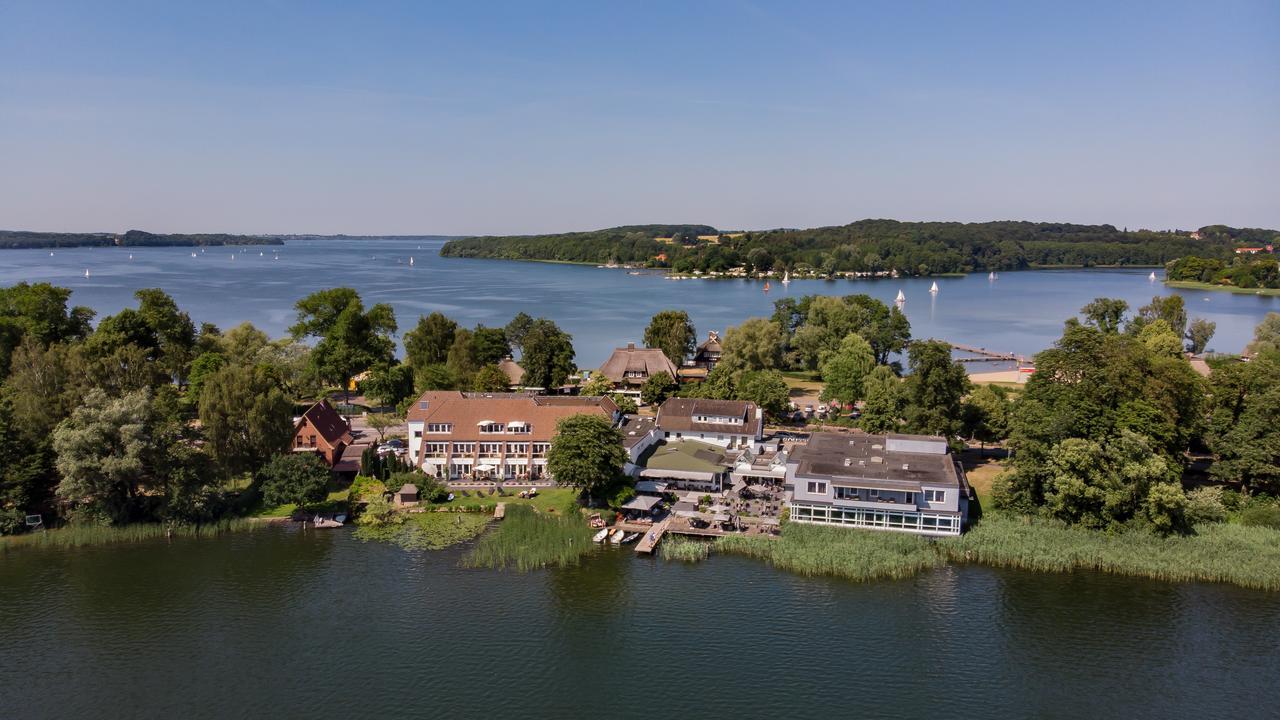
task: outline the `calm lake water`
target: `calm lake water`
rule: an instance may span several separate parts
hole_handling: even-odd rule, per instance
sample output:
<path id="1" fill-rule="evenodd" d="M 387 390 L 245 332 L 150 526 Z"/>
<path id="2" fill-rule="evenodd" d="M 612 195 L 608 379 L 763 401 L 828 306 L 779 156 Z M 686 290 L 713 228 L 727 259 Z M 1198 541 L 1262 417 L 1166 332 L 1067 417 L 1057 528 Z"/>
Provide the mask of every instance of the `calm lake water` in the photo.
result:
<path id="1" fill-rule="evenodd" d="M 1217 322 L 1217 334 L 1210 347 L 1223 352 L 1240 352 L 1267 311 L 1280 311 L 1280 298 L 1207 291 L 1172 291 L 1148 280 L 1149 269 L 1006 272 L 993 282 L 984 275 L 936 279 L 941 291 L 933 298 L 927 291 L 934 278 L 865 281 L 794 280 L 788 288 L 776 282 L 764 294 L 762 282 L 742 280 L 669 280 L 660 274 L 629 275 L 624 271 L 582 266 L 438 257 L 441 240 L 369 239 L 327 240 L 293 241 L 282 247 L 212 248 L 192 258 L 190 248 L 89 248 L 77 249 L 0 251 L 0 286 L 23 281 L 48 281 L 73 289 L 73 301 L 108 315 L 135 303 L 131 293 L 143 287 L 163 287 L 197 322 L 208 321 L 226 328 L 247 320 L 278 336 L 294 321 L 293 303 L 313 290 L 342 285 L 358 288 L 367 303 L 388 302 L 394 306 L 402 331 L 413 327 L 419 315 L 439 310 L 465 324 L 503 325 L 519 310 L 553 319 L 573 335 L 580 367 L 598 367 L 615 347 L 639 340 L 651 314 L 670 307 L 688 310 L 701 336 L 754 316 L 771 314 L 773 301 L 786 295 L 867 293 L 889 303 L 903 289 L 914 335 L 1029 355 L 1047 347 L 1060 336 L 1063 321 L 1096 296 L 1125 298 L 1135 310 L 1156 294 L 1178 293 L 1185 296 L 1190 314 Z"/>
<path id="2" fill-rule="evenodd" d="M 971 567 L 945 568 L 906 580 L 860 584 L 790 575 L 746 559 L 718 557 L 697 565 L 674 564 L 607 547 L 579 567 L 521 574 L 459 569 L 462 549 L 423 553 L 355 541 L 347 530 L 325 532 L 272 529 L 217 538 L 74 550 L 24 550 L 0 556 L 0 694 L 4 717 L 114 718 L 387 717 L 817 718 L 850 717 L 1076 718 L 1271 717 L 1280 698 L 1280 604 L 1274 595 L 1219 585 L 1158 583 L 1093 574 L 1049 575 Z"/>

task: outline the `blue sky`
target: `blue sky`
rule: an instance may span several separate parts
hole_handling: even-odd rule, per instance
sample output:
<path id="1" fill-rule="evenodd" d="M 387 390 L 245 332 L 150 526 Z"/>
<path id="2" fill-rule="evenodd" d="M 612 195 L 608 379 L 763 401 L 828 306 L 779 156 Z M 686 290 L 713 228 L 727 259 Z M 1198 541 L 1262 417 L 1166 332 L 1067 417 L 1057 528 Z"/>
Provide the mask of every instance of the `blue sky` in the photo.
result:
<path id="1" fill-rule="evenodd" d="M 0 0 L 0 227 L 21 229 L 446 234 L 559 231 L 646 222 L 702 222 L 728 229 L 837 225 L 864 217 L 955 220 L 1029 219 L 1185 229 L 1211 223 L 1280 228 L 1280 2 L 889 2 L 877 3 L 657 2 L 491 3 L 163 2 L 75 3 Z"/>

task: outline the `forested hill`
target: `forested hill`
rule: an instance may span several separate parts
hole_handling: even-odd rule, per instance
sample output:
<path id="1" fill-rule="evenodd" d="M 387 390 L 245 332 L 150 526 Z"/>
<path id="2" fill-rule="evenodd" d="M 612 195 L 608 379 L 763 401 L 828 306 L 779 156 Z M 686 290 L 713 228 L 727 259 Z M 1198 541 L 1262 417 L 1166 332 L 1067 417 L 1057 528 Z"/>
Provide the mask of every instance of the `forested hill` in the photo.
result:
<path id="1" fill-rule="evenodd" d="M 261 236 L 224 234 L 220 233 L 200 234 L 155 234 L 138 230 L 130 230 L 122 234 L 110 233 L 67 233 L 0 230 L 0 248 L 106 247 L 111 246 L 208 246 L 231 245 L 279 245 L 284 243 L 279 239 Z"/>
<path id="2" fill-rule="evenodd" d="M 724 272 L 740 266 L 750 272 L 790 270 L 794 273 L 828 275 L 841 272 L 897 272 L 915 275 L 1062 266 L 1160 265 L 1187 254 L 1227 259 L 1239 238 L 1275 231 L 1242 231 L 1218 225 L 1204 228 L 1204 232 L 1123 230 L 1111 226 L 1007 221 L 976 223 L 942 222 L 905 222 L 867 219 L 842 226 L 724 233 L 707 226 L 689 225 L 626 226 L 596 231 L 543 235 L 468 238 L 448 242 L 441 251 L 444 256 L 601 263 L 613 262 L 671 268 L 680 272 Z"/>

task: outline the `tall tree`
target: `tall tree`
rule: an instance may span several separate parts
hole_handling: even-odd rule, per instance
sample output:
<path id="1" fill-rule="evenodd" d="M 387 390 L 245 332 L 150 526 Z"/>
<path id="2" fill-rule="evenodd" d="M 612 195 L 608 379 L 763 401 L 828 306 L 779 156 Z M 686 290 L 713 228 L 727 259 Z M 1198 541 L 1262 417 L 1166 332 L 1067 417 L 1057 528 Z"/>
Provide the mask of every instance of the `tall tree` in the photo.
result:
<path id="1" fill-rule="evenodd" d="M 575 355 L 571 337 L 550 320 L 539 318 L 531 324 L 523 339 L 523 349 L 521 359 L 521 365 L 525 371 L 524 384 L 530 387 L 539 387 L 552 390 L 563 385 L 574 368 L 573 360 Z"/>
<path id="2" fill-rule="evenodd" d="M 885 433 L 897 431 L 901 423 L 903 399 L 902 384 L 891 368 L 885 365 L 877 365 L 863 381 L 863 388 L 865 399 L 859 425 L 867 433 Z"/>
<path id="3" fill-rule="evenodd" d="M 678 383 L 666 371 L 661 371 L 649 377 L 641 387 L 641 401 L 647 404 L 660 404 L 675 393 L 678 388 Z"/>
<path id="4" fill-rule="evenodd" d="M 455 332 L 458 328 L 457 324 L 442 313 L 434 312 L 429 315 L 420 317 L 415 328 L 405 333 L 404 342 L 406 353 L 406 363 L 413 367 L 417 372 L 421 372 L 429 365 L 444 363 L 447 359 L 449 350 L 453 344 Z"/>
<path id="5" fill-rule="evenodd" d="M 969 391 L 970 385 L 966 371 L 952 359 L 950 344 L 941 341 L 915 341 L 908 348 L 910 372 L 905 383 L 907 404 L 906 411 L 907 426 L 911 432 L 943 436 L 953 438 L 959 436 L 962 425 L 962 401 Z"/>
<path id="6" fill-rule="evenodd" d="M 1216 331 L 1216 323 L 1202 318 L 1196 318 L 1190 321 L 1186 334 L 1187 347 L 1190 352 L 1197 355 L 1204 352 Z"/>
<path id="7" fill-rule="evenodd" d="M 771 416 L 780 416 L 787 411 L 789 404 L 789 387 L 779 370 L 760 370 L 758 371 L 744 371 L 738 374 L 730 399 L 744 400 L 753 402 Z"/>
<path id="8" fill-rule="evenodd" d="M 624 476 L 623 469 L 627 456 L 622 444 L 622 434 L 606 419 L 597 415 L 578 414 L 560 420 L 548 454 L 547 468 L 558 484 L 580 489 L 590 497 L 603 497 L 613 489 Z"/>
<path id="9" fill-rule="evenodd" d="M 1269 312 L 1255 329 L 1254 337 L 1247 349 L 1250 353 L 1261 354 L 1270 351 L 1280 351 L 1280 312 Z"/>
<path id="10" fill-rule="evenodd" d="M 235 365 L 222 368 L 204 381 L 199 404 L 199 415 L 204 435 L 220 467 L 229 475 L 252 470 L 262 466 L 274 455 L 287 449 L 293 433 L 293 406 L 267 372 L 260 368 L 241 365 Z"/>
<path id="11" fill-rule="evenodd" d="M 414 394 L 414 386 L 415 380 L 413 370 L 405 364 L 379 364 L 372 369 L 361 385 L 362 392 L 381 407 L 395 407 L 405 399 Z"/>
<path id="12" fill-rule="evenodd" d="M 174 300 L 165 292 L 156 288 L 138 290 L 135 295 L 139 302 L 138 313 L 152 330 L 156 339 L 161 367 L 171 376 L 181 382 L 185 377 L 187 368 L 192 359 L 196 341 L 196 328 L 188 314 L 180 310 Z"/>
<path id="13" fill-rule="evenodd" d="M 318 455 L 311 453 L 289 453 L 275 455 L 258 473 L 258 481 L 266 504 L 276 506 L 290 503 L 302 506 L 319 502 L 326 497 L 328 484 L 331 474 L 329 469 Z"/>
<path id="14" fill-rule="evenodd" d="M 686 311 L 678 310 L 664 310 L 654 315 L 644 332 L 643 340 L 646 347 L 660 349 L 678 367 L 683 364 L 685 358 L 693 354 L 696 346 L 696 331 Z"/>
<path id="15" fill-rule="evenodd" d="M 852 333 L 845 337 L 837 351 L 828 354 L 822 359 L 821 372 L 825 384 L 820 397 L 824 401 L 836 400 L 843 404 L 851 404 L 863 398 L 863 381 L 875 366 L 875 359 L 871 345 L 859 335 Z"/>
<path id="16" fill-rule="evenodd" d="M 55 287 L 48 283 L 20 283 L 0 290 L 0 381 L 8 375 L 10 357 L 25 338 L 30 337 L 42 347 L 52 343 L 77 341 L 88 335 L 93 311 L 84 307 L 66 307 L 71 294 L 69 289 Z"/>
<path id="17" fill-rule="evenodd" d="M 311 362 L 320 376 L 327 381 L 339 384 L 346 390 L 352 377 L 379 362 L 392 362 L 395 347 L 392 336 L 397 327 L 391 305 L 379 303 L 366 310 L 357 292 L 350 288 L 334 288 L 315 292 L 297 302 L 297 323 L 289 330 L 296 339 L 310 337 L 320 339 L 310 355 Z"/>
<path id="18" fill-rule="evenodd" d="M 155 480 L 163 443 L 153 432 L 154 422 L 150 390 L 141 390 L 113 400 L 100 390 L 93 390 L 66 420 L 52 433 L 58 471 L 63 478 L 56 491 L 63 500 L 111 522 L 121 523 L 139 518 L 145 488 Z"/>
<path id="19" fill-rule="evenodd" d="M 1004 387 L 988 384 L 978 386 L 964 402 L 964 413 L 965 433 L 970 437 L 977 440 L 984 445 L 1001 441 L 1008 438 L 1011 409 L 1011 403 L 1008 392 Z"/>
<path id="20" fill-rule="evenodd" d="M 774 369 L 781 365 L 783 336 L 781 328 L 769 319 L 756 317 L 748 319 L 738 326 L 728 328 L 722 341 L 722 354 L 718 366 L 723 366 L 732 371 Z"/>
<path id="21" fill-rule="evenodd" d="M 1139 309 L 1135 330 L 1140 330 L 1142 326 L 1158 319 L 1164 320 L 1179 338 L 1186 332 L 1187 316 L 1184 299 L 1178 295 L 1169 296 L 1154 296 L 1149 304 Z"/>
<path id="22" fill-rule="evenodd" d="M 511 347 L 507 339 L 506 333 L 503 328 L 491 328 L 481 325 L 477 325 L 473 332 L 473 340 L 476 360 L 479 365 L 493 365 L 505 358 L 511 356 Z"/>
<path id="23" fill-rule="evenodd" d="M 1084 317 L 1086 323 L 1106 333 L 1118 333 L 1125 314 L 1128 310 L 1128 303 L 1122 299 L 1104 298 L 1097 298 L 1081 308 L 1080 312 Z"/>
<path id="24" fill-rule="evenodd" d="M 472 390 L 479 392 L 506 392 L 509 388 L 509 377 L 496 365 L 490 364 L 478 369 L 472 381 Z"/>
<path id="25" fill-rule="evenodd" d="M 516 314 L 504 329 L 508 343 L 514 348 L 522 350 L 524 337 L 534 322 L 534 318 L 522 311 Z"/>

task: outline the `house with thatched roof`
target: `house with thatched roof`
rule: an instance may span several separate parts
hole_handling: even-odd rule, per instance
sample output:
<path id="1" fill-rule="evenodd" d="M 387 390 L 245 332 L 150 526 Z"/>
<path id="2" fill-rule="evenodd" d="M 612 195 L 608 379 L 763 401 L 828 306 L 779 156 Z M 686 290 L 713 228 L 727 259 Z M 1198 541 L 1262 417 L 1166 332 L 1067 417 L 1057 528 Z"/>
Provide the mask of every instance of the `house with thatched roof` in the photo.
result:
<path id="1" fill-rule="evenodd" d="M 680 379 L 679 370 L 661 349 L 636 347 L 635 343 L 628 343 L 627 347 L 615 349 L 610 357 L 600 369 L 601 373 L 610 380 L 619 393 L 638 396 L 640 387 L 651 377 L 661 372 L 666 372 L 674 381 Z"/>

